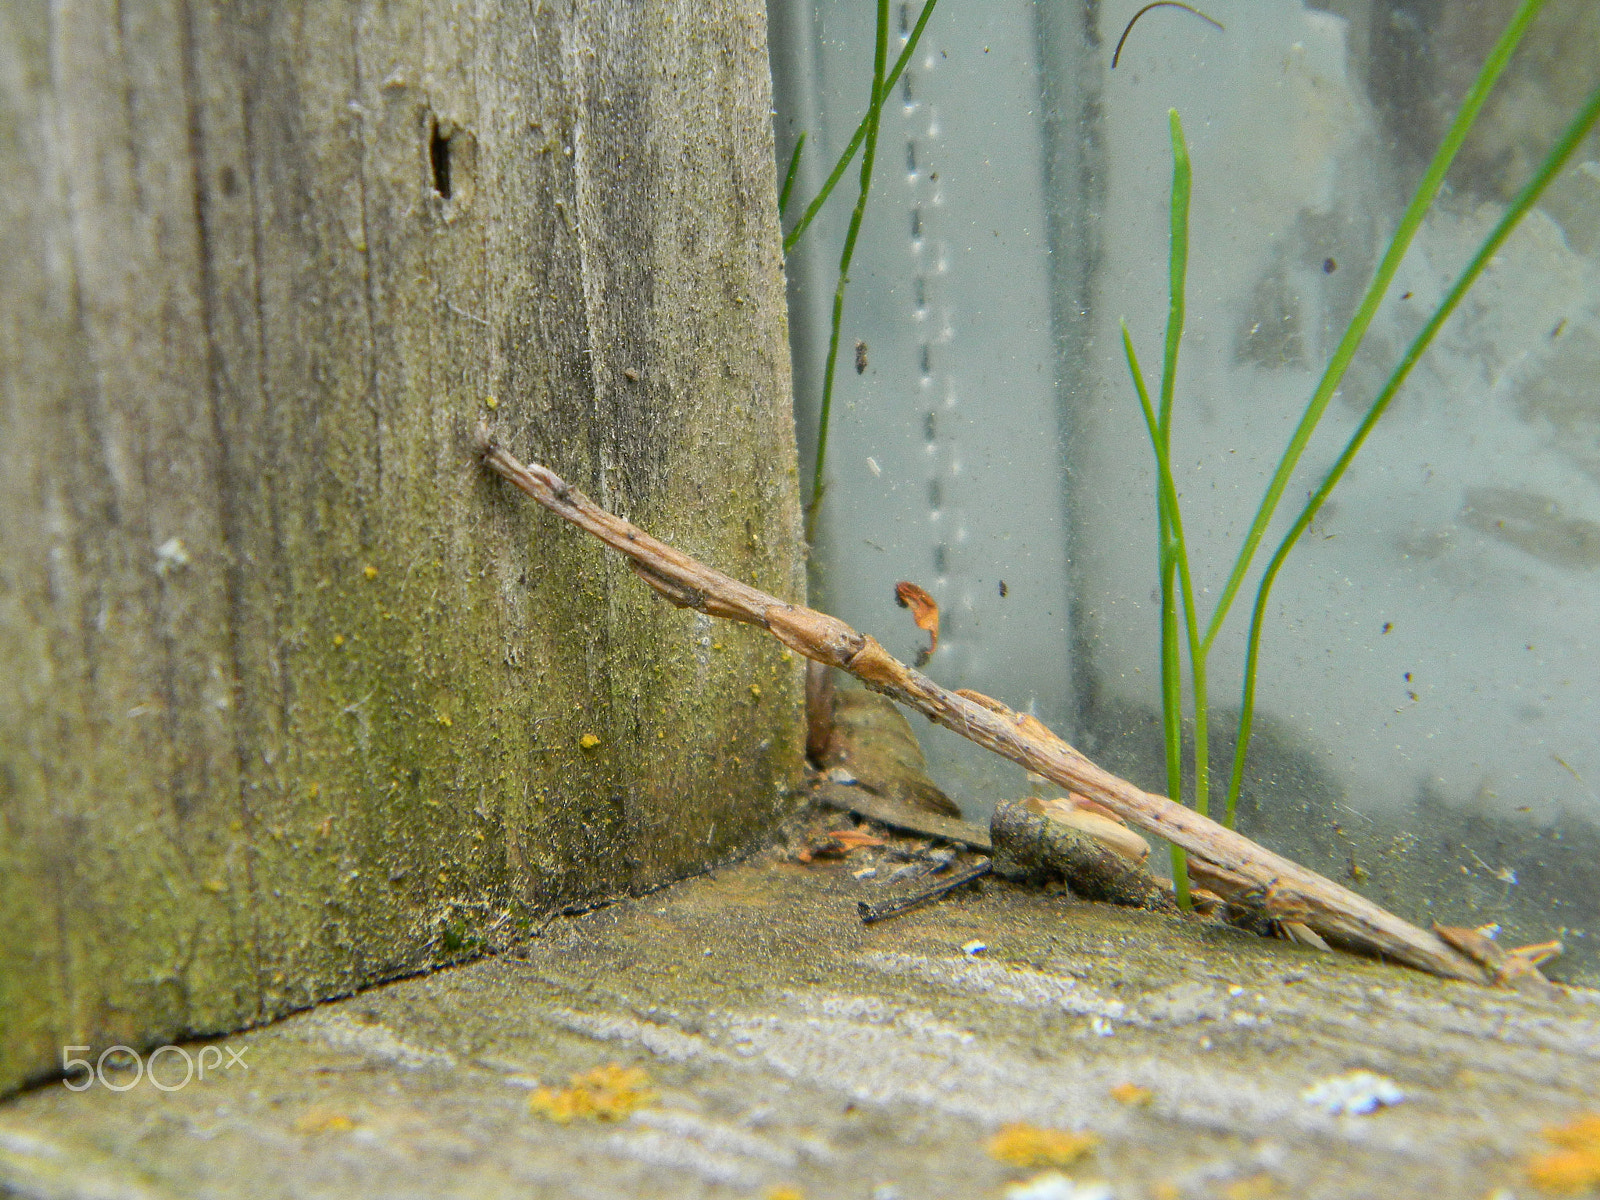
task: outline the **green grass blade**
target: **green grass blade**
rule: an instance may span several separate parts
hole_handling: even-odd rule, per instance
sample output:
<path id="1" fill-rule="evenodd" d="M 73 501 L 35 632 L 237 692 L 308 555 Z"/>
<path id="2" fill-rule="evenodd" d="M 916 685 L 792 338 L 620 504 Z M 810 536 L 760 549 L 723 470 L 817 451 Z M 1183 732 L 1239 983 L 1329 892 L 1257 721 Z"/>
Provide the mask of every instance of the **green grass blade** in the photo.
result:
<path id="1" fill-rule="evenodd" d="M 1161 407 L 1158 423 L 1162 443 L 1158 450 L 1172 556 L 1178 573 L 1190 659 L 1195 715 L 1195 764 L 1194 807 L 1204 816 L 1208 811 L 1209 778 L 1205 649 L 1201 645 L 1195 608 L 1195 598 L 1177 494 L 1170 467 L 1170 433 L 1180 347 L 1186 319 L 1186 282 L 1189 214 L 1192 189 L 1192 168 L 1178 110 L 1170 109 L 1169 125 L 1173 157 L 1173 177 L 1170 208 L 1169 309 L 1164 350 Z M 1164 614 L 1164 630 L 1170 629 L 1172 640 L 1176 641 L 1176 620 Z M 1181 799 L 1181 792 L 1173 791 L 1173 799 Z M 1181 785 L 1181 764 L 1177 779 Z M 1171 657 L 1176 659 L 1175 645 Z"/>
<path id="2" fill-rule="evenodd" d="M 1181 669 L 1178 646 L 1178 619 L 1174 591 L 1177 549 L 1168 484 L 1159 464 L 1170 461 L 1170 421 L 1175 389 L 1178 354 L 1184 319 L 1184 284 L 1187 255 L 1187 215 L 1190 187 L 1190 165 L 1175 110 L 1168 110 L 1174 157 L 1171 197 L 1169 276 L 1169 310 L 1165 337 L 1160 401 L 1156 416 L 1158 474 L 1157 493 L 1158 508 L 1161 682 L 1169 796 L 1181 801 L 1182 789 L 1181 725 Z"/>
<path id="3" fill-rule="evenodd" d="M 1164 446 L 1169 443 L 1171 411 L 1174 397 L 1179 350 L 1185 321 L 1185 295 L 1188 246 L 1188 220 L 1192 182 L 1192 169 L 1177 109 L 1169 109 L 1169 123 L 1174 161 L 1170 211 L 1169 309 L 1164 352 L 1161 399 L 1158 423 Z"/>
<path id="4" fill-rule="evenodd" d="M 786 174 L 784 183 L 779 196 L 780 218 L 786 210 L 797 175 L 797 172 L 807 135 L 803 130 L 797 139 Z"/>
<path id="5" fill-rule="evenodd" d="M 1260 581 L 1252 614 L 1247 650 L 1240 728 L 1234 754 L 1227 801 L 1229 824 L 1236 807 L 1252 725 L 1260 644 L 1265 613 L 1272 586 L 1286 558 L 1338 483 L 1416 364 L 1500 248 L 1600 120 L 1600 88 L 1596 88 L 1552 148 L 1535 173 L 1481 245 L 1410 346 L 1372 402 L 1355 432 L 1278 546 Z"/>
<path id="6" fill-rule="evenodd" d="M 1167 583 L 1166 594 L 1170 598 L 1170 564 L 1175 557 L 1172 518 L 1177 506 L 1158 417 L 1152 404 L 1127 324 L 1123 321 L 1121 327 L 1123 347 L 1157 462 L 1158 536 L 1158 575 Z M 1174 769 L 1181 768 L 1181 681 L 1177 670 L 1169 669 L 1168 652 L 1176 650 L 1176 636 L 1168 636 L 1170 604 L 1164 604 L 1162 618 L 1162 670 L 1161 674 L 1163 733 L 1168 775 L 1168 790 L 1175 798 L 1181 796 L 1181 773 L 1175 776 Z M 1185 852 L 1177 845 L 1171 848 L 1174 884 L 1179 904 L 1186 909 L 1191 906 Z"/>
<path id="7" fill-rule="evenodd" d="M 832 394 L 842 321 L 843 304 L 850 266 L 869 197 L 878 135 L 879 115 L 886 90 L 885 70 L 888 36 L 889 0 L 878 0 L 871 98 L 869 104 L 858 195 L 841 255 L 832 311 L 830 339 L 819 419 L 818 442 L 811 499 L 806 512 L 805 533 L 808 542 L 815 541 L 815 525 L 824 491 L 824 472 Z"/>
<path id="8" fill-rule="evenodd" d="M 887 100 L 909 62 L 939 0 L 927 0 L 892 70 L 888 75 L 871 111 L 858 125 L 848 145 L 837 161 L 823 187 L 807 207 L 801 218 L 784 238 L 783 248 L 785 255 L 789 254 L 825 203 L 867 137 L 869 120 L 876 127 L 877 111 Z"/>
<path id="9" fill-rule="evenodd" d="M 1158 572 L 1161 607 L 1161 692 L 1168 793 L 1182 799 L 1182 694 L 1178 607 L 1180 602 L 1189 651 L 1195 710 L 1195 805 L 1202 814 L 1207 812 L 1209 781 L 1206 668 L 1195 609 L 1195 596 L 1179 502 L 1170 462 L 1170 428 L 1179 353 L 1185 320 L 1189 212 L 1192 187 L 1192 169 L 1178 111 L 1168 110 L 1174 162 L 1170 213 L 1169 308 L 1164 349 L 1160 409 L 1153 408 L 1126 324 L 1122 328 L 1124 349 L 1157 461 Z M 1173 847 L 1174 880 L 1181 905 L 1189 904 L 1186 859 L 1181 849 Z"/>
<path id="10" fill-rule="evenodd" d="M 1268 486 L 1208 625 L 1203 645 L 1208 650 L 1218 634 L 1303 451 L 1354 356 L 1418 228 L 1431 207 L 1451 163 L 1474 124 L 1489 93 L 1530 24 L 1547 0 L 1523 0 L 1471 87 L 1456 118 L 1429 165 L 1390 242 L 1371 283 L 1314 392 Z"/>

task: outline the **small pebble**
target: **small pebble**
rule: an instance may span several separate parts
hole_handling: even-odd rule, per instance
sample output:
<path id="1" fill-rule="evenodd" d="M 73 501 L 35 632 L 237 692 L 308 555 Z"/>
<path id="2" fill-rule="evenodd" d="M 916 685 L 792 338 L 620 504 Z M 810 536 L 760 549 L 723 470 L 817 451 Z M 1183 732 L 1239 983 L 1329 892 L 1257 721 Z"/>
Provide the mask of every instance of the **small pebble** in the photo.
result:
<path id="1" fill-rule="evenodd" d="M 1109 1185 L 1102 1181 L 1078 1182 L 1058 1172 L 1050 1171 L 1039 1174 L 1028 1180 L 1010 1186 L 1004 1193 L 1005 1200 L 1112 1200 L 1112 1193 Z"/>
<path id="2" fill-rule="evenodd" d="M 1341 1075 L 1328 1077 L 1305 1089 L 1301 1094 L 1303 1100 L 1332 1114 L 1368 1114 L 1380 1107 L 1395 1106 L 1405 1099 L 1404 1094 L 1392 1080 L 1365 1070 L 1357 1070 Z"/>

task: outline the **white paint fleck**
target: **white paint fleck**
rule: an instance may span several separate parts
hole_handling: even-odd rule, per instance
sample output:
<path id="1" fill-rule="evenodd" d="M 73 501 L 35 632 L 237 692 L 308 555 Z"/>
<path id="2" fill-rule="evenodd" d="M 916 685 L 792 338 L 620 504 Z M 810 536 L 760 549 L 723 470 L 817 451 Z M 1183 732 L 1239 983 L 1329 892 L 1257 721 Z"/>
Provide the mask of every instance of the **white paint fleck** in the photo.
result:
<path id="1" fill-rule="evenodd" d="M 1306 1103 L 1319 1107 L 1332 1114 L 1368 1114 L 1380 1107 L 1397 1105 L 1405 1099 L 1405 1095 L 1393 1080 L 1365 1070 L 1357 1070 L 1340 1075 L 1327 1077 L 1302 1091 L 1301 1097 Z"/>

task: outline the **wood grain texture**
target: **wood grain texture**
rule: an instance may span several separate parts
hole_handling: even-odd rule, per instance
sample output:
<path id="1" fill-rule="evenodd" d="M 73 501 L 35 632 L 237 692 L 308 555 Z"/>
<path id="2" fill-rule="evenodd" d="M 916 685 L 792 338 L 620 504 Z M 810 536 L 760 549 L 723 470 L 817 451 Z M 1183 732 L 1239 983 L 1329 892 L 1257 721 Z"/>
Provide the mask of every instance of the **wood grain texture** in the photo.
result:
<path id="1" fill-rule="evenodd" d="M 0 457 L 0 746 L 0 1092 L 59 1065 L 62 1044 L 137 1044 L 236 1027 L 451 957 L 547 908 L 649 887 L 725 857 L 758 838 L 800 766 L 799 662 L 768 639 L 659 606 L 628 570 L 578 533 L 550 526 L 480 475 L 466 434 L 494 396 L 496 420 L 600 498 L 781 595 L 803 595 L 763 8 L 756 2 L 451 7 L 426 0 L 338 5 L 124 3 L 9 4 L 0 15 L 0 278 L 5 456 Z"/>

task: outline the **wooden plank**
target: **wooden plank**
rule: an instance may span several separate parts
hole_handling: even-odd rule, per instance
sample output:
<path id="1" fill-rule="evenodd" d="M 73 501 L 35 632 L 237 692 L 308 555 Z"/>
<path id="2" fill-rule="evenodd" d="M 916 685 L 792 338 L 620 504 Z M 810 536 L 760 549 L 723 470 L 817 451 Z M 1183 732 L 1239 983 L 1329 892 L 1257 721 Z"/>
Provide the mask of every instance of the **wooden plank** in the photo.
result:
<path id="1" fill-rule="evenodd" d="M 759 2 L 542 5 L 133 3 L 20 13 L 9 24 L 0 166 L 5 430 L 0 537 L 0 1092 L 60 1065 L 62 1045 L 140 1044 L 239 1026 L 449 958 L 551 906 L 652 886 L 733 854 L 760 837 L 799 771 L 799 662 L 755 633 L 713 632 L 697 614 L 664 611 L 630 573 L 575 533 L 555 531 L 478 473 L 464 434 L 487 409 L 599 495 L 783 595 L 803 594 L 763 10 Z"/>

